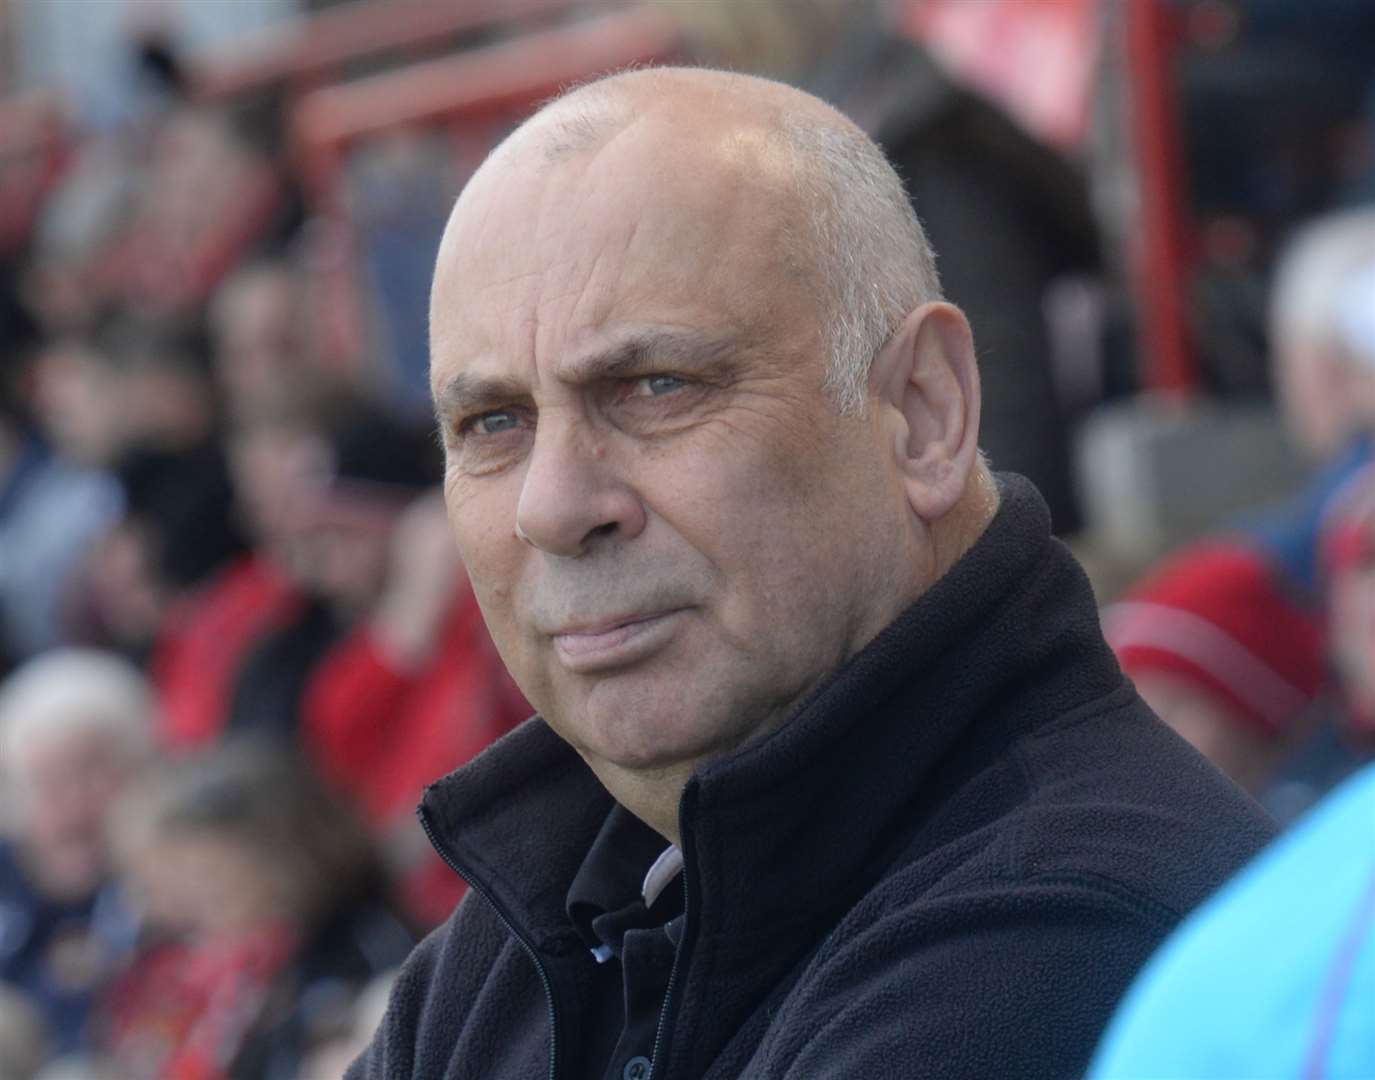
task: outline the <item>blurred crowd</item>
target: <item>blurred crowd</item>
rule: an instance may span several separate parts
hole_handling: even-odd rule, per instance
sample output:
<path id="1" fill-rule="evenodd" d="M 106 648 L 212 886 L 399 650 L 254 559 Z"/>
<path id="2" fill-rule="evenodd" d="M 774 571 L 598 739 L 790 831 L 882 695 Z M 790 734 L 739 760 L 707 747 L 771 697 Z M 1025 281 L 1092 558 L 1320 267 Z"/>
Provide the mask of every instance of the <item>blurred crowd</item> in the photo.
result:
<path id="1" fill-rule="evenodd" d="M 432 259 L 435 229 L 461 176 L 427 188 L 426 144 L 402 139 L 360 161 L 350 188 L 362 226 L 381 221 L 359 261 L 377 286 L 364 350 L 385 338 L 386 364 L 339 364 L 336 338 L 358 324 L 320 273 L 338 240 L 313 219 L 273 121 L 196 103 L 177 52 L 156 36 L 130 41 L 128 68 L 143 90 L 135 113 L 78 141 L 0 269 L 0 1077 L 16 1076 L 334 1077 L 375 1024 L 390 974 L 420 934 L 446 917 L 464 886 L 429 848 L 412 815 L 421 790 L 521 721 L 529 710 L 494 651 L 449 538 L 423 384 L 424 279 L 388 298 Z M 1178 550 L 1104 612 L 1110 640 L 1145 696 L 1170 724 L 1283 818 L 1292 818 L 1370 756 L 1375 733 L 1375 212 L 1367 204 L 1290 236 L 1268 304 L 1271 359 L 1288 426 L 1316 463 L 1313 481 L 1289 503 Z M 982 99 L 962 91 L 892 27 L 843 24 L 843 6 L 815 4 L 813 32 L 714 40 L 709 26 L 698 52 L 795 78 L 846 106 L 898 160 L 932 236 L 950 296 L 968 309 L 983 350 L 988 438 L 993 464 L 1030 473 L 1046 493 L 1061 532 L 1077 528 L 1064 401 L 1056 398 L 1044 298 L 1053 279 L 1102 267 L 1085 178 Z M 408 244 L 416 220 L 432 231 Z"/>
<path id="2" fill-rule="evenodd" d="M 137 116 L 79 141 L 39 208 L 28 242 L 0 267 L 0 785 L 5 819 L 0 860 L 0 1077 L 50 1076 L 336 1077 L 375 1024 L 390 974 L 421 933 L 446 917 L 464 887 L 428 847 L 412 814 L 423 786 L 466 760 L 529 713 L 491 646 L 448 534 L 432 422 L 378 379 L 321 360 L 300 193 L 269 141 L 187 98 L 176 56 L 153 39 L 131 45 L 129 64 L 148 89 Z"/>
<path id="3" fill-rule="evenodd" d="M 1270 304 L 1275 382 L 1286 428 L 1314 464 L 1313 475 L 1300 490 L 1272 509 L 1252 513 L 1173 552 L 1104 611 L 1105 630 L 1124 667 L 1155 711 L 1284 821 L 1290 821 L 1375 751 L 1375 375 L 1375 204 L 1330 213 L 1300 230 L 1282 253 Z"/>

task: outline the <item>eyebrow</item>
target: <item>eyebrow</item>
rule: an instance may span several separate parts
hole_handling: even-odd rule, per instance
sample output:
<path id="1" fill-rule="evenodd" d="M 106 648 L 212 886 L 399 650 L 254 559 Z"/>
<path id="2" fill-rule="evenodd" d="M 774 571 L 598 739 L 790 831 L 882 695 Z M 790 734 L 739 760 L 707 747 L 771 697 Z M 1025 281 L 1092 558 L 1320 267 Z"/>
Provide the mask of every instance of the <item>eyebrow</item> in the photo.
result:
<path id="1" fill-rule="evenodd" d="M 446 380 L 435 394 L 435 411 L 437 421 L 442 428 L 446 418 L 478 412 L 497 405 L 527 396 L 524 385 L 517 380 L 507 377 L 486 377 L 459 373 Z"/>
<path id="2" fill-rule="evenodd" d="M 739 350 L 739 342 L 733 337 L 709 334 L 699 330 L 656 327 L 632 332 L 610 346 L 576 358 L 561 366 L 558 375 L 561 380 L 572 383 L 583 383 L 631 376 L 657 370 L 699 371 L 720 365 Z"/>
<path id="3" fill-rule="evenodd" d="M 616 343 L 573 359 L 559 368 L 556 374 L 560 381 L 577 384 L 628 377 L 656 370 L 698 372 L 721 367 L 741 349 L 741 343 L 734 338 L 685 329 L 655 328 L 632 332 Z M 435 394 L 436 415 L 441 425 L 446 417 L 465 415 L 529 397 L 529 390 L 522 381 L 509 377 L 490 377 L 461 372 L 446 380 Z"/>

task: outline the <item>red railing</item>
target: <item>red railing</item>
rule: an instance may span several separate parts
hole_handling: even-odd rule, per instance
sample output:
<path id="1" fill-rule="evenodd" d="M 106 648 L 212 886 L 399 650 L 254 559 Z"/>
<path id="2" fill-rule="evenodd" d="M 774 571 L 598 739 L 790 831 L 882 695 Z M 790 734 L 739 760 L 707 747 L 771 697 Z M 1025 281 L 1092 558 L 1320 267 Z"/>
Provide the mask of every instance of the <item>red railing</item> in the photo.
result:
<path id="1" fill-rule="evenodd" d="M 1131 139 L 1139 199 L 1131 256 L 1141 356 L 1139 371 L 1142 388 L 1184 400 L 1198 389 L 1198 366 L 1189 303 L 1193 274 L 1182 141 L 1182 118 L 1171 62 L 1183 35 L 1180 16 L 1170 5 L 1157 0 L 1129 0 L 1126 9 L 1126 56 L 1129 84 Z"/>
<path id="2" fill-rule="evenodd" d="M 351 66 L 393 55 L 403 64 L 460 37 L 504 26 L 520 29 L 563 14 L 570 6 L 570 0 L 360 0 L 260 32 L 233 47 L 199 57 L 192 64 L 194 93 L 203 101 L 216 102 L 277 88 L 294 97 L 344 77 Z"/>
<path id="3" fill-rule="evenodd" d="M 643 9 L 592 18 L 557 29 L 541 31 L 451 57 L 415 64 L 406 69 L 312 92 L 296 108 L 292 123 L 294 142 L 311 194 L 324 207 L 330 204 L 342 159 L 354 145 L 374 137 L 417 126 L 451 128 L 490 122 L 494 118 L 532 111 L 541 101 L 578 80 L 626 66 L 670 58 L 679 46 L 675 24 L 653 10 Z"/>
<path id="4" fill-rule="evenodd" d="M 345 168 L 354 150 L 411 133 L 441 132 L 448 137 L 456 181 L 461 181 L 495 139 L 561 89 L 586 78 L 625 67 L 669 59 L 680 53 L 677 25 L 656 10 L 640 8 L 586 19 L 557 28 L 532 32 L 509 40 L 308 93 L 292 111 L 290 127 L 292 152 L 304 180 L 308 201 L 317 218 L 311 262 L 316 276 L 322 311 L 318 337 L 322 359 L 345 371 L 366 366 L 367 302 L 360 283 L 357 233 L 346 196 Z"/>

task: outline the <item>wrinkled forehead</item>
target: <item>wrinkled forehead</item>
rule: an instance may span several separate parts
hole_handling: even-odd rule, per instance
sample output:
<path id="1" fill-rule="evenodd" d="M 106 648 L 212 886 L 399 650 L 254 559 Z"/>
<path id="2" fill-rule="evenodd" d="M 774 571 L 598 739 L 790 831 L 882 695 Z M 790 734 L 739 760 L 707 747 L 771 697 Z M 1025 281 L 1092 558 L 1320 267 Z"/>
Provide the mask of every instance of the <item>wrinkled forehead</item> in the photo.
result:
<path id="1" fill-rule="evenodd" d="M 503 147 L 475 176 L 454 210 L 438 259 L 432 305 L 432 353 L 437 362 L 479 350 L 510 352 L 513 337 L 541 324 L 546 339 L 559 333 L 593 332 L 616 320 L 692 324 L 707 319 L 745 333 L 806 301 L 809 275 L 794 240 L 801 231 L 791 167 L 782 148 L 762 126 L 694 124 L 690 118 L 649 114 L 611 127 L 588 145 L 571 148 L 556 127 L 525 132 L 519 145 Z"/>

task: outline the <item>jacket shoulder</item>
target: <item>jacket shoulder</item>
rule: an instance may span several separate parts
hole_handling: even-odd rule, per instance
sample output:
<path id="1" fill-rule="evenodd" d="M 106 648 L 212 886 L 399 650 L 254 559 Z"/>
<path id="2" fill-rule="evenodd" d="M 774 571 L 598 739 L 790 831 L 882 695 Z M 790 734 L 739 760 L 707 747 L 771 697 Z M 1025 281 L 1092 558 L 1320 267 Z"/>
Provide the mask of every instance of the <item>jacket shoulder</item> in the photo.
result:
<path id="1" fill-rule="evenodd" d="M 1064 1076 L 1081 1074 L 1117 1002 L 1140 967 L 1180 920 L 1265 844 L 1272 830 L 1261 810 L 1148 712 L 1133 694 L 1062 718 L 1015 743 L 984 771 L 965 782 L 910 847 L 826 937 L 769 1026 L 748 1074 L 796 1080 L 861 1075 L 884 1077 Z"/>
<path id="2" fill-rule="evenodd" d="M 1128 900 L 1086 885 L 1032 879 L 1007 887 L 993 883 L 937 898 L 903 899 L 901 881 L 868 896 L 825 942 L 775 1016 L 745 1075 L 791 1080 L 840 1080 L 851 1076 L 973 1078 L 1002 1075 L 1051 1078 L 1081 1074 L 1121 994 L 1164 935 L 1160 926 Z"/>
<path id="3" fill-rule="evenodd" d="M 1134 694 L 1126 704 L 1106 712 L 1068 717 L 1019 742 L 1015 754 L 1029 792 L 1017 815 L 1013 859 L 1021 875 L 1076 877 L 1152 905 L 1174 922 L 1200 904 L 1268 844 L 1275 834 L 1274 822 L 1249 797 L 1161 721 Z"/>

